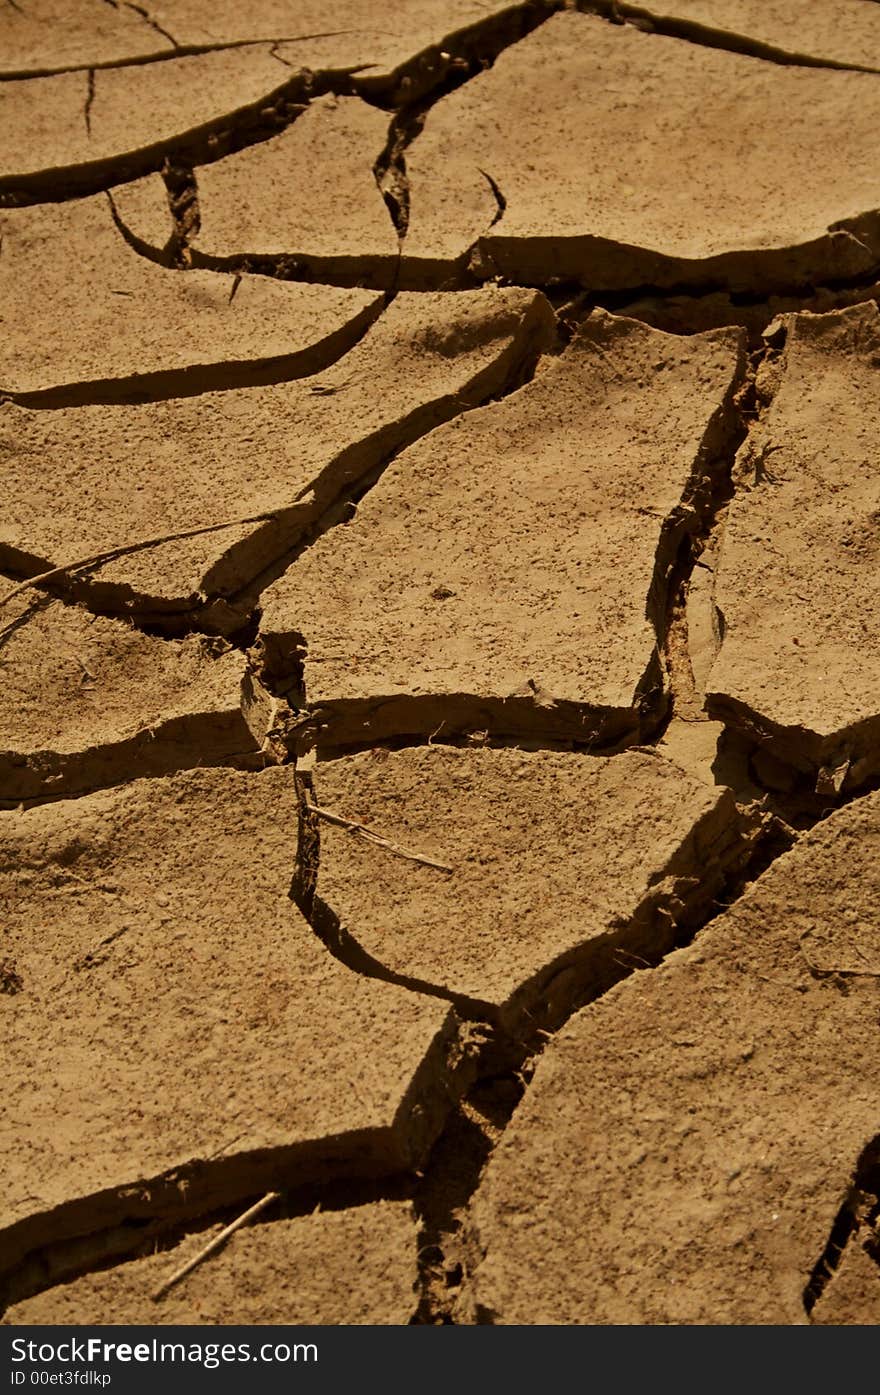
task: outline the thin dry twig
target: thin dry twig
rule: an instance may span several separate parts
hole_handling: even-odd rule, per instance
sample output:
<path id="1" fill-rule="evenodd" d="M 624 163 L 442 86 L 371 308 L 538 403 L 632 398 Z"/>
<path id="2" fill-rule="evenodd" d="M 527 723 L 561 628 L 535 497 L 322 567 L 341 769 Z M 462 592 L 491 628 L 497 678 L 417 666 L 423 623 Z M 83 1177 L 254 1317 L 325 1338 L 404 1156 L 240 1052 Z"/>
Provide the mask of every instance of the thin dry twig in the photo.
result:
<path id="1" fill-rule="evenodd" d="M 99 566 L 120 557 L 175 541 L 184 540 L 218 531 L 276 519 L 278 512 L 266 512 L 259 514 L 195 528 L 119 546 L 80 560 L 57 566 L 47 571 L 24 580 L 0 599 L 0 610 L 17 596 L 25 591 L 65 574 Z"/>
<path id="2" fill-rule="evenodd" d="M 206 1244 L 196 1255 L 177 1269 L 150 1294 L 152 1301 L 157 1302 L 174 1286 L 193 1270 L 206 1258 L 223 1246 L 230 1236 L 267 1208 L 270 1204 L 279 1199 L 281 1194 L 273 1191 L 268 1193 Z"/>
<path id="3" fill-rule="evenodd" d="M 824 967 L 817 965 L 808 955 L 803 942 L 807 932 L 803 932 L 799 937 L 798 944 L 800 952 L 810 972 L 816 977 L 831 977 L 835 976 L 850 977 L 861 977 L 880 978 L 880 970 L 870 969 L 856 969 L 836 966 Z"/>
<path id="4" fill-rule="evenodd" d="M 359 821 L 349 820 L 317 806 L 306 800 L 305 805 L 306 809 L 317 817 L 357 835 L 395 855 L 424 866 L 448 873 L 452 873 L 454 869 L 449 865 L 403 848 L 377 833 Z"/>

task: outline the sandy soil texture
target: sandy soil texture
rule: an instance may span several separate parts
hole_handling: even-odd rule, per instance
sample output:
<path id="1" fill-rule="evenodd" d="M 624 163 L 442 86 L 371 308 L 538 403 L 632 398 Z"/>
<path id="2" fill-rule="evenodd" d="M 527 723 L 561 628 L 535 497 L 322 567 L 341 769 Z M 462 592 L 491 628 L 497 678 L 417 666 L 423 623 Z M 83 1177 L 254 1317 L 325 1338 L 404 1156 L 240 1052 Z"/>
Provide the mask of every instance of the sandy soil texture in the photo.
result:
<path id="1" fill-rule="evenodd" d="M 744 372 L 743 340 L 735 330 L 681 339 L 597 312 L 561 356 L 516 395 L 447 425 L 399 457 L 338 536 L 321 538 L 264 594 L 261 639 L 270 675 L 295 668 L 305 691 L 307 740 L 339 745 L 400 733 L 451 735 L 463 728 L 615 742 L 649 729 L 666 708 L 666 692 L 658 651 L 668 578 L 683 537 L 706 511 L 725 445 L 735 427 L 731 400 Z"/>
<path id="2" fill-rule="evenodd" d="M 0 7 L 0 1324 L 873 1325 L 880 1322 L 880 174 L 880 4 L 871 0 L 367 0 L 21 0 Z"/>
<path id="3" fill-rule="evenodd" d="M 651 973 L 638 974 L 574 1017 L 545 1051 L 533 1083 L 478 1189 L 472 1218 L 476 1276 L 469 1300 L 503 1322 L 598 1322 L 806 1323 L 805 1293 L 851 1179 L 868 1184 L 877 1164 L 877 1144 L 870 1144 L 877 1108 L 880 895 L 880 798 L 874 795 L 833 815 L 785 856 L 696 942 Z"/>

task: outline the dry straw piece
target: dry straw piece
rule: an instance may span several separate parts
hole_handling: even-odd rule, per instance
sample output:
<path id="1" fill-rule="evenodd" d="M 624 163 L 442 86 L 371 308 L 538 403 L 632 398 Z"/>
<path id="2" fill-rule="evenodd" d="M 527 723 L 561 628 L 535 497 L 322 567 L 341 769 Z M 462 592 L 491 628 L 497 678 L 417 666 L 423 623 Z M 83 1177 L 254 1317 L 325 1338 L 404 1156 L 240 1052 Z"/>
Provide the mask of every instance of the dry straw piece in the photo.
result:
<path id="1" fill-rule="evenodd" d="M 177 1269 L 150 1294 L 152 1301 L 157 1302 L 174 1286 L 190 1273 L 205 1259 L 222 1247 L 233 1234 L 266 1209 L 275 1201 L 279 1199 L 281 1194 L 273 1191 L 268 1193 L 206 1244 L 197 1254 Z"/>
<path id="2" fill-rule="evenodd" d="M 381 847 L 395 855 L 424 866 L 451 874 L 454 869 L 449 865 L 403 848 L 375 832 L 365 825 L 355 820 L 349 820 L 317 806 L 306 800 L 305 807 L 308 812 L 336 826 L 340 827 Z"/>

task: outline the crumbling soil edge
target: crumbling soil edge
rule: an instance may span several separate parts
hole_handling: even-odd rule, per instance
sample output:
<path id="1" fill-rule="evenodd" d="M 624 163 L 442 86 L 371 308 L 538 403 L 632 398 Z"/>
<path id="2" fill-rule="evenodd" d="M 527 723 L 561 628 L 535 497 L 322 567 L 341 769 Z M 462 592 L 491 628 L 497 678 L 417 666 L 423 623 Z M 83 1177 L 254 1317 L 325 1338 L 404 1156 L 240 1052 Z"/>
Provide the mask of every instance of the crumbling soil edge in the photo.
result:
<path id="1" fill-rule="evenodd" d="M 880 1218 L 880 1134 L 865 1146 L 856 1162 L 845 1197 L 834 1221 L 825 1246 L 813 1269 L 803 1294 L 804 1308 L 809 1318 L 840 1264 L 847 1246 L 859 1242 L 870 1234 Z M 880 1255 L 869 1241 L 868 1252 L 880 1265 Z"/>

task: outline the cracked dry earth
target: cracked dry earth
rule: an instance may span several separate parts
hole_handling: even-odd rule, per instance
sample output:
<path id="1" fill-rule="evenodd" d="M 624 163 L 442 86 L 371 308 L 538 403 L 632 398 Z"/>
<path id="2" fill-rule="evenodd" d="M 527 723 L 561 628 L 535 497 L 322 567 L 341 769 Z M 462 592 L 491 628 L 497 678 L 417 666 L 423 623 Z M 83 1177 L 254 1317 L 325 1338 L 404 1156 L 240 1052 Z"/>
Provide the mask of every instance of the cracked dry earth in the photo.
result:
<path id="1" fill-rule="evenodd" d="M 876 0 L 400 0 L 253 0 L 8 0 L 0 6 L 0 764 L 1 1302 L 4 1323 L 868 1324 L 880 1322 L 880 13 Z M 274 1201 L 157 1301 L 156 1287 L 268 1192 Z"/>

